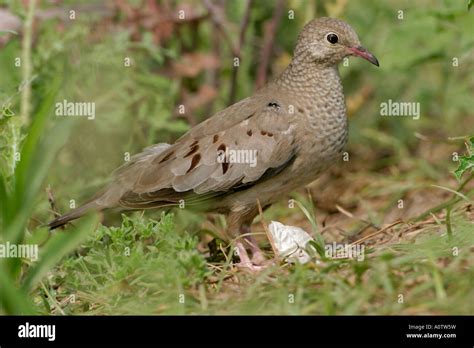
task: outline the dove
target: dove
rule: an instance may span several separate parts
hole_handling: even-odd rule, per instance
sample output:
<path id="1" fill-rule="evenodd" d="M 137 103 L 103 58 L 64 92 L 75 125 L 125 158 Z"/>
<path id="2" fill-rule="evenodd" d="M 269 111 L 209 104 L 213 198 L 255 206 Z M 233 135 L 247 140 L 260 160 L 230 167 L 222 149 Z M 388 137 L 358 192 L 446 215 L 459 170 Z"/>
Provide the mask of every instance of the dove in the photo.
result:
<path id="1" fill-rule="evenodd" d="M 252 222 L 259 212 L 259 206 L 265 209 L 292 191 L 313 181 L 340 158 L 348 137 L 348 124 L 343 89 L 337 65 L 346 57 L 358 56 L 379 67 L 378 59 L 362 46 L 356 33 L 350 25 L 341 20 L 332 18 L 316 18 L 305 25 L 298 37 L 292 60 L 282 74 L 246 98 L 220 111 L 191 129 L 172 144 L 160 143 L 147 148 L 115 171 L 110 184 L 83 205 L 50 222 L 51 230 L 89 213 L 114 208 L 129 210 L 157 209 L 178 206 L 200 212 L 213 212 L 227 215 L 226 236 L 238 253 L 240 260 L 238 266 L 257 271 L 264 267 L 266 258 L 249 231 Z"/>

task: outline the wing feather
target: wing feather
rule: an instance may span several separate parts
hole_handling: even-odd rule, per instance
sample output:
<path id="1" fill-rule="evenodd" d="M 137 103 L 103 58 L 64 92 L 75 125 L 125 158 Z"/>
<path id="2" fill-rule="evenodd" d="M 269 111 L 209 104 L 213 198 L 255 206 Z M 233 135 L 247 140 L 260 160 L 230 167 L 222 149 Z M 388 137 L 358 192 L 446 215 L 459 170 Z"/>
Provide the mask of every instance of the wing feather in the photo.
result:
<path id="1" fill-rule="evenodd" d="M 249 107 L 244 100 L 225 110 L 233 111 L 240 114 L 229 120 L 219 114 L 199 125 L 177 141 L 174 145 L 151 148 L 134 158 L 133 162 L 117 171 L 117 179 L 126 190 L 120 201 L 122 205 L 138 206 L 167 201 L 175 201 L 180 197 L 187 197 L 188 202 L 200 202 L 204 199 L 214 198 L 238 188 L 247 187 L 269 176 L 278 174 L 284 166 L 290 165 L 296 153 L 295 126 L 292 118 L 283 107 L 271 108 L 262 102 L 257 109 Z M 194 196 L 202 196 L 201 200 Z"/>

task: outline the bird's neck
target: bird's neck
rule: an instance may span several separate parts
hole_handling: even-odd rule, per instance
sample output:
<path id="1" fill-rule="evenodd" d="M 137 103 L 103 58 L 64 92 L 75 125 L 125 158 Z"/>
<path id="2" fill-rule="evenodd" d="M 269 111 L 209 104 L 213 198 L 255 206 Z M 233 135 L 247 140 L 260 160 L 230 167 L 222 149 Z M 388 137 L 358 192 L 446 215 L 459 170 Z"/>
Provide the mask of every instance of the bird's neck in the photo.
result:
<path id="1" fill-rule="evenodd" d="M 301 93 L 306 93 L 311 94 L 316 93 L 320 95 L 329 93 L 335 97 L 343 96 L 342 87 L 337 65 L 323 65 L 303 59 L 302 60 L 294 59 L 285 70 L 274 82 L 280 89 L 287 90 L 288 92 Z"/>

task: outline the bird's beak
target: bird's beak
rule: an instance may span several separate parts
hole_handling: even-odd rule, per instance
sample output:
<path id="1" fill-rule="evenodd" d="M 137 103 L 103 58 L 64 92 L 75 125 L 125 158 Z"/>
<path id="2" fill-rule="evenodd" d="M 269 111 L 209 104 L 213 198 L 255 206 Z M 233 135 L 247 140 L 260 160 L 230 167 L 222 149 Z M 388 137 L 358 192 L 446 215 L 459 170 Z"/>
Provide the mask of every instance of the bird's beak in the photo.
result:
<path id="1" fill-rule="evenodd" d="M 376 57 L 366 49 L 365 48 L 361 46 L 356 46 L 358 47 L 349 47 L 350 52 L 354 55 L 359 56 L 365 59 L 378 67 L 379 65 L 379 63 Z"/>

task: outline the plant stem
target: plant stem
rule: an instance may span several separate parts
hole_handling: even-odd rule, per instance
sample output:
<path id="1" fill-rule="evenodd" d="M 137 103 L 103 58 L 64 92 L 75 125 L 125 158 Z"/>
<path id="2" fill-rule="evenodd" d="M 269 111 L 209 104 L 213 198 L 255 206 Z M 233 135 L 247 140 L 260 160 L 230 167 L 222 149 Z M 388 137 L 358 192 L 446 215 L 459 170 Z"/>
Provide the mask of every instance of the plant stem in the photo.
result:
<path id="1" fill-rule="evenodd" d="M 447 230 L 448 238 L 451 238 L 452 236 L 451 218 L 451 214 L 452 206 L 446 208 L 446 217 L 445 221 Z"/>
<path id="2" fill-rule="evenodd" d="M 31 79 L 32 71 L 31 56 L 32 34 L 34 15 L 37 0 L 31 0 L 27 2 L 27 15 L 24 24 L 22 46 L 22 60 L 21 58 L 22 74 L 21 99 L 21 125 L 28 125 L 30 121 L 31 99 Z"/>

